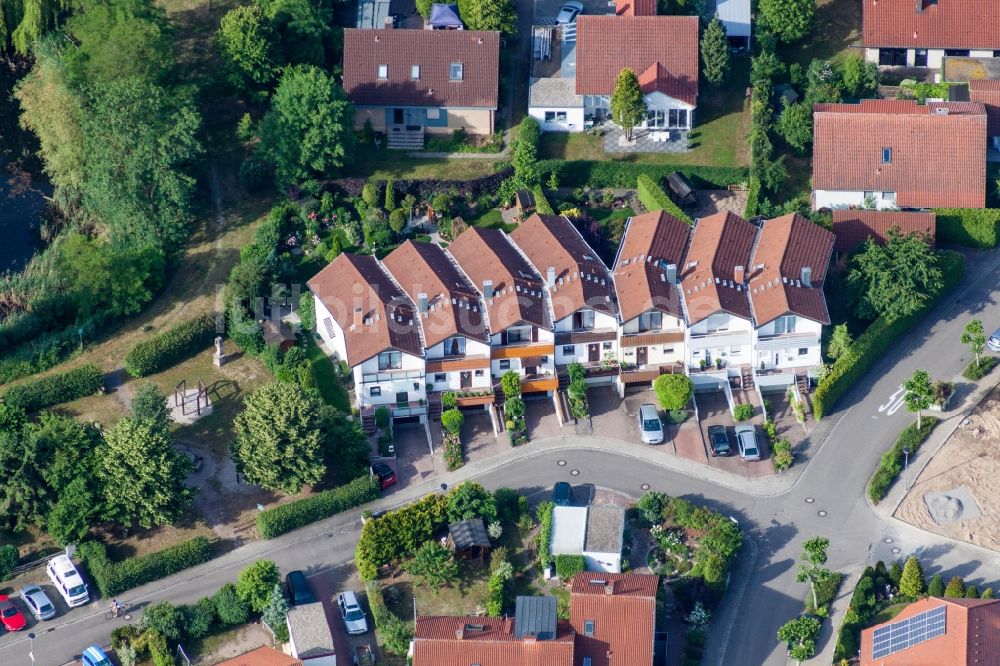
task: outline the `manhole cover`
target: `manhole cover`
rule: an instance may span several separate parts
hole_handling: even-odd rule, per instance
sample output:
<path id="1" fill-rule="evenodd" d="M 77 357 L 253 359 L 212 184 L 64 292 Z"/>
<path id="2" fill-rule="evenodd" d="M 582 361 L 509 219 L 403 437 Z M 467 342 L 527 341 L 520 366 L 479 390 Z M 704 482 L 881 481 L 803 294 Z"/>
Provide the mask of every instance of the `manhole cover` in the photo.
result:
<path id="1" fill-rule="evenodd" d="M 558 460 L 557 464 L 560 466 L 565 466 L 567 465 L 567 461 L 565 460 Z"/>
<path id="2" fill-rule="evenodd" d="M 649 485 L 651 484 L 644 483 L 640 486 L 642 490 L 649 490 L 651 486 Z"/>
<path id="3" fill-rule="evenodd" d="M 821 511 L 818 511 L 818 516 L 821 517 L 826 517 L 827 515 L 827 511 L 823 510 L 819 510 Z"/>
<path id="4" fill-rule="evenodd" d="M 893 539 L 889 537 L 885 537 L 887 538 L 884 538 L 884 543 L 889 544 L 893 542 Z"/>
<path id="5" fill-rule="evenodd" d="M 570 471 L 570 474 L 573 476 L 578 476 L 580 473 L 580 471 L 576 469 L 574 469 Z"/>
<path id="6" fill-rule="evenodd" d="M 125 614 L 123 617 L 123 619 L 127 622 L 128 622 L 132 620 L 132 615 L 130 614 Z"/>
<path id="7" fill-rule="evenodd" d="M 805 502 L 810 504 L 815 502 L 815 499 L 811 497 L 807 497 L 806 499 L 805 497 Z"/>
<path id="8" fill-rule="evenodd" d="M 899 554 L 901 551 L 902 550 L 898 547 L 893 547 L 890 551 L 894 554 Z"/>

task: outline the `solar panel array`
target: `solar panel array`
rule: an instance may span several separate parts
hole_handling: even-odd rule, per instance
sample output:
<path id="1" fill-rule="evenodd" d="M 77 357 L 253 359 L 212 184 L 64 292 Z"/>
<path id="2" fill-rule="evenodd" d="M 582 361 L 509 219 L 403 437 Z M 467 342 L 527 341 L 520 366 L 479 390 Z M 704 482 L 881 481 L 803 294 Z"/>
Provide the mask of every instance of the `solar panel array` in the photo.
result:
<path id="1" fill-rule="evenodd" d="M 945 634 L 946 606 L 943 605 L 904 620 L 887 625 L 876 630 L 873 639 L 873 660 L 877 660 Z"/>

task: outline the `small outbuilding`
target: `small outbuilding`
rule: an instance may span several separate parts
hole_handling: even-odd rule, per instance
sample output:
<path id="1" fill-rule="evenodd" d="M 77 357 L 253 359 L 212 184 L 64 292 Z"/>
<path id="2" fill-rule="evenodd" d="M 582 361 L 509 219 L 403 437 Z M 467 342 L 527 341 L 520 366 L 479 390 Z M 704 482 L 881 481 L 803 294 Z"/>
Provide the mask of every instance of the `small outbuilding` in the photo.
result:
<path id="1" fill-rule="evenodd" d="M 515 196 L 515 208 L 519 214 L 523 216 L 534 212 L 536 208 L 536 203 L 534 195 L 530 190 L 522 189 L 516 191 Z"/>
<path id="2" fill-rule="evenodd" d="M 454 550 L 457 556 L 467 559 L 487 559 L 491 548 L 491 542 L 482 518 L 477 518 L 449 524 L 448 546 Z"/>
<path id="3" fill-rule="evenodd" d="M 458 5 L 455 4 L 436 3 L 432 5 L 428 24 L 431 29 L 438 30 L 463 30 L 464 26 L 459 14 Z"/>
<path id="4" fill-rule="evenodd" d="M 681 206 L 687 206 L 696 204 L 697 198 L 693 184 L 679 172 L 673 172 L 667 178 L 667 184 L 670 191 L 670 195 L 674 202 Z"/>

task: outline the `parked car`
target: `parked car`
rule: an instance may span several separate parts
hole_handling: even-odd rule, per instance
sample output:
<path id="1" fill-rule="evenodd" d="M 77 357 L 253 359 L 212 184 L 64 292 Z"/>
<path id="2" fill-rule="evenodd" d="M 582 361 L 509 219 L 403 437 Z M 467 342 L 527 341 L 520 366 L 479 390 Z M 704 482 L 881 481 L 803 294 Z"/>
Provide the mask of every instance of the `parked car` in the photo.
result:
<path id="1" fill-rule="evenodd" d="M 386 463 L 376 463 L 371 466 L 371 472 L 374 477 L 379 483 L 381 489 L 385 489 L 398 482 L 397 476 L 394 470 Z"/>
<path id="2" fill-rule="evenodd" d="M 38 620 L 46 620 L 55 616 L 56 612 L 55 608 L 42 588 L 36 584 L 22 588 L 19 596 L 28 608 L 32 615 Z"/>
<path id="3" fill-rule="evenodd" d="M 566 482 L 558 482 L 554 484 L 551 500 L 556 506 L 569 506 L 572 502 L 572 488 L 570 484 Z"/>
<path id="4" fill-rule="evenodd" d="M 664 440 L 664 435 L 662 423 L 655 405 L 651 404 L 642 404 L 638 411 L 638 418 L 641 434 L 641 442 L 648 444 L 661 444 Z"/>
<path id="5" fill-rule="evenodd" d="M 337 597 L 337 606 L 344 622 L 347 633 L 351 635 L 365 634 L 368 630 L 366 616 L 353 591 L 343 591 Z"/>
<path id="6" fill-rule="evenodd" d="M 992 351 L 996 352 L 1000 352 L 1000 329 L 996 329 L 989 337 L 987 341 L 987 347 Z"/>
<path id="7" fill-rule="evenodd" d="M 761 459 L 760 450 L 758 444 L 756 431 L 754 426 L 743 424 L 735 427 L 735 433 L 738 445 L 740 456 L 745 460 L 755 461 Z"/>
<path id="8" fill-rule="evenodd" d="M 725 426 L 721 425 L 712 425 L 708 427 L 708 433 L 711 452 L 713 456 L 728 456 L 732 455 L 732 446 Z"/>
<path id="9" fill-rule="evenodd" d="M 296 570 L 288 573 L 285 580 L 288 596 L 292 605 L 301 605 L 315 602 L 316 600 L 312 593 L 305 575 L 302 571 Z"/>
<path id="10" fill-rule="evenodd" d="M 111 660 L 99 645 L 93 644 L 84 650 L 82 656 L 82 662 L 83 666 L 114 666 Z"/>
<path id="11" fill-rule="evenodd" d="M 582 13 L 584 9 L 582 3 L 576 0 L 569 0 L 563 4 L 557 17 L 557 24 L 563 25 L 573 23 L 575 22 L 577 17 Z"/>
<path id="12" fill-rule="evenodd" d="M 63 554 L 51 559 L 47 566 L 47 574 L 53 584 L 70 607 L 79 606 L 90 602 L 87 586 L 69 557 Z"/>
<path id="13" fill-rule="evenodd" d="M 0 620 L 7 631 L 20 631 L 26 627 L 26 620 L 24 616 L 10 598 L 6 595 L 0 595 Z"/>

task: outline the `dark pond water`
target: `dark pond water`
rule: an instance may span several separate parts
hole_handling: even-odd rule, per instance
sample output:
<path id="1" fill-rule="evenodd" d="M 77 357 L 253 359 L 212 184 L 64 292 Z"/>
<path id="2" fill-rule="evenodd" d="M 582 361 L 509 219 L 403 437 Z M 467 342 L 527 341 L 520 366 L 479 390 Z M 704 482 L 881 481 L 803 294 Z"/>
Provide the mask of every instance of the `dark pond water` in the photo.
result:
<path id="1" fill-rule="evenodd" d="M 37 234 L 36 230 L 44 207 L 44 200 L 40 192 L 35 189 L 12 187 L 10 181 L 11 175 L 4 157 L 0 153 L 0 212 L 0 273 L 10 270 L 21 270 L 34 252 L 36 244 Z M 36 176 L 32 183 L 32 188 L 38 187 L 39 183 Z"/>

